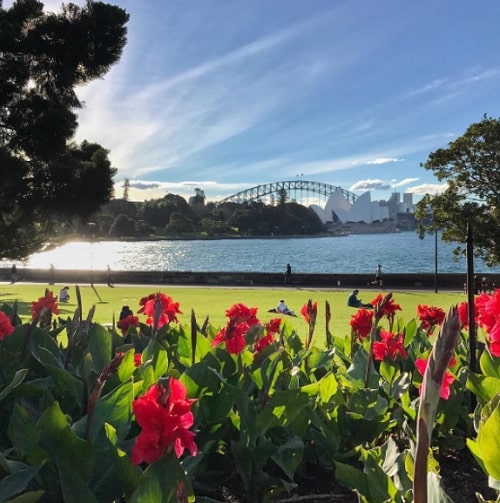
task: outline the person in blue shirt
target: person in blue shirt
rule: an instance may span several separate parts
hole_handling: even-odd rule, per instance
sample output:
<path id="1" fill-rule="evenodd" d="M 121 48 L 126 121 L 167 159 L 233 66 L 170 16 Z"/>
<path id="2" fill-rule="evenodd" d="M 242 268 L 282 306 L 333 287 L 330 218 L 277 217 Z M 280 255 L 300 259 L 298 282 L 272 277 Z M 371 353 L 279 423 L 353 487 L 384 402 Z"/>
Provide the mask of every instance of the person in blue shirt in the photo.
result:
<path id="1" fill-rule="evenodd" d="M 372 304 L 367 303 L 363 303 L 357 296 L 360 290 L 356 289 L 352 291 L 352 293 L 348 296 L 347 300 L 347 304 L 349 307 L 360 308 L 373 308 Z"/>

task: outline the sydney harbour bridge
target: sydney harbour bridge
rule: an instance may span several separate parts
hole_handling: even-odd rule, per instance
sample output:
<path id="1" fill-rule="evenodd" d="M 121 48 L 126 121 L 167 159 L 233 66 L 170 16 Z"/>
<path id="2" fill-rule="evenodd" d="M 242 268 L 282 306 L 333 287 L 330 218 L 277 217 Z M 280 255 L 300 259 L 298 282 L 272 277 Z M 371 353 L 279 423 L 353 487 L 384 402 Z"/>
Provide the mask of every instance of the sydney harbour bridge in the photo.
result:
<path id="1" fill-rule="evenodd" d="M 284 195 L 287 201 L 294 201 L 300 204 L 307 206 L 311 204 L 325 205 L 331 195 L 339 190 L 352 205 L 359 196 L 338 186 L 320 182 L 308 181 L 297 179 L 263 184 L 252 187 L 234 194 L 219 201 L 218 204 L 229 202 L 239 203 L 259 201 L 269 204 L 279 201 Z"/>

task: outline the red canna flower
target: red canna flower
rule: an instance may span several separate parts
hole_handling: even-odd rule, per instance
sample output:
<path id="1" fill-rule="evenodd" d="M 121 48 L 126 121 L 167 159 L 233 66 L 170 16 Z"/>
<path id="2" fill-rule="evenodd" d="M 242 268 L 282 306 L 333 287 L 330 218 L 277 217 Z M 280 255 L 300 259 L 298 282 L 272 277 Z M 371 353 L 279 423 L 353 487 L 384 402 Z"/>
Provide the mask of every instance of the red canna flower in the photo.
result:
<path id="1" fill-rule="evenodd" d="M 34 320 L 38 319 L 41 315 L 43 311 L 50 311 L 58 316 L 59 313 L 57 303 L 57 297 L 55 297 L 52 291 L 46 289 L 44 297 L 40 297 L 37 301 L 33 301 L 31 306 L 32 318 Z"/>
<path id="2" fill-rule="evenodd" d="M 280 327 L 282 320 L 281 318 L 274 318 L 265 324 L 265 328 L 266 334 L 265 336 L 259 338 L 256 342 L 254 347 L 256 352 L 260 352 L 261 351 L 270 344 L 272 344 L 275 340 L 274 336 L 280 332 Z"/>
<path id="3" fill-rule="evenodd" d="M 118 321 L 117 325 L 121 330 L 124 336 L 125 335 L 126 335 L 130 327 L 138 327 L 139 325 L 139 320 L 138 316 L 130 315 Z"/>
<path id="4" fill-rule="evenodd" d="M 468 302 L 464 301 L 457 306 L 457 310 L 459 319 L 461 326 L 467 328 L 469 323 L 468 322 Z"/>
<path id="5" fill-rule="evenodd" d="M 219 331 L 211 342 L 211 346 L 214 347 L 222 343 L 225 343 L 227 351 L 232 354 L 238 354 L 242 352 L 246 344 L 245 336 L 251 326 L 257 325 L 260 323 L 256 316 L 258 308 L 250 308 L 242 304 L 236 304 L 226 311 L 226 315 L 230 318 L 226 326 Z"/>
<path id="6" fill-rule="evenodd" d="M 0 341 L 2 341 L 4 337 L 9 335 L 13 333 L 14 330 L 14 326 L 12 325 L 10 317 L 2 311 L 0 311 Z"/>
<path id="7" fill-rule="evenodd" d="M 428 330 L 428 333 L 432 333 L 435 326 L 440 325 L 443 321 L 446 315 L 443 309 L 438 307 L 423 305 L 418 305 L 417 309 L 418 311 L 418 316 L 421 321 L 421 326 L 424 330 Z"/>
<path id="8" fill-rule="evenodd" d="M 481 328 L 485 329 L 488 335 L 488 340 L 491 353 L 496 357 L 500 357 L 500 290 L 497 289 L 492 295 L 482 293 L 475 299 L 476 321 Z"/>
<path id="9" fill-rule="evenodd" d="M 317 313 L 317 302 L 312 303 L 314 302 L 309 301 L 308 303 L 303 305 L 301 309 L 301 313 L 308 324 L 311 324 L 312 321 L 316 322 L 315 321 Z"/>
<path id="10" fill-rule="evenodd" d="M 403 344 L 404 339 L 402 334 L 394 334 L 385 330 L 380 330 L 380 334 L 381 341 L 374 342 L 373 347 L 373 352 L 375 360 L 395 360 L 399 354 L 404 358 L 406 358 L 407 354 Z"/>
<path id="11" fill-rule="evenodd" d="M 142 353 L 135 353 L 134 356 L 134 363 L 135 367 L 137 367 L 141 366 L 142 362 Z"/>
<path id="12" fill-rule="evenodd" d="M 227 325 L 219 331 L 211 342 L 211 346 L 214 347 L 222 343 L 225 343 L 227 351 L 232 354 L 238 354 L 242 352 L 246 345 L 245 335 L 248 331 L 249 327 L 247 323 L 240 323 L 236 324 L 230 320 Z"/>
<path id="13" fill-rule="evenodd" d="M 382 304 L 382 301 L 386 298 L 382 294 L 378 294 L 370 303 L 375 307 L 380 303 L 382 305 L 382 309 L 381 316 L 394 317 L 397 310 L 401 311 L 402 309 L 400 305 L 394 302 L 394 300 L 392 297 Z"/>
<path id="14" fill-rule="evenodd" d="M 152 326 L 154 322 L 156 306 L 159 304 L 159 310 L 158 329 L 174 320 L 178 324 L 177 314 L 182 314 L 182 312 L 179 308 L 179 302 L 174 302 L 172 298 L 161 292 L 155 294 L 151 294 L 148 296 L 141 299 L 138 304 L 142 306 L 138 311 L 138 313 L 142 313 L 148 316 L 145 324 Z"/>
<path id="15" fill-rule="evenodd" d="M 351 316 L 350 325 L 360 339 L 367 337 L 370 333 L 372 326 L 373 311 L 369 311 L 366 309 L 359 309 L 355 314 Z"/>
<path id="16" fill-rule="evenodd" d="M 451 385 L 455 379 L 451 372 L 446 371 L 442 382 L 440 396 L 444 399 L 448 399 L 451 393 Z M 419 373 L 423 376 L 427 367 L 428 359 L 420 358 L 416 358 L 415 365 Z M 452 358 L 448 366 L 454 366 L 456 363 L 456 359 Z M 421 385 L 419 388 L 419 393 L 420 391 Z"/>
<path id="17" fill-rule="evenodd" d="M 260 323 L 256 316 L 258 308 L 250 308 L 243 304 L 239 303 L 234 305 L 225 312 L 226 316 L 231 320 L 236 323 L 246 323 L 250 326 L 256 325 Z"/>
<path id="18" fill-rule="evenodd" d="M 158 383 L 151 386 L 147 392 L 133 402 L 133 409 L 137 423 L 141 426 L 142 430 L 136 440 L 132 450 L 132 463 L 138 465 L 144 462 L 151 464 L 158 460 L 166 453 L 168 449 L 173 448 L 179 459 L 187 448 L 192 456 L 197 454 L 197 446 L 194 440 L 195 433 L 188 429 L 195 423 L 191 407 L 194 400 L 186 398 L 186 388 L 180 381 L 170 377 L 168 389 Z"/>

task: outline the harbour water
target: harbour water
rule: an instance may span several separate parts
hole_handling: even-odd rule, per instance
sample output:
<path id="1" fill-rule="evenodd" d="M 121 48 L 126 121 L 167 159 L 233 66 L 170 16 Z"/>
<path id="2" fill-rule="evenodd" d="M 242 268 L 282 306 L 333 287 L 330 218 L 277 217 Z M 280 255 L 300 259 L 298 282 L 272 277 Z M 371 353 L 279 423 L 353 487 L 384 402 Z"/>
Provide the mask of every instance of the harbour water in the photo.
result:
<path id="1" fill-rule="evenodd" d="M 260 239 L 182 240 L 138 241 L 131 242 L 119 241 L 71 242 L 59 247 L 32 255 L 18 266 L 39 269 L 49 268 L 51 263 L 58 269 L 82 269 L 105 270 L 109 264 L 112 270 L 168 271 L 247 272 L 283 272 L 287 263 L 291 264 L 294 272 L 307 273 L 374 273 L 377 264 L 381 264 L 384 273 L 433 273 L 435 269 L 435 258 L 437 249 L 437 265 L 439 273 L 460 273 L 466 271 L 466 260 L 464 256 L 457 261 L 453 255 L 453 246 L 444 244 L 439 238 L 436 245 L 433 235 L 420 240 L 413 231 L 387 234 L 355 234 L 338 237 Z M 496 273 L 500 272 L 499 268 L 488 269 L 481 260 L 475 259 L 474 263 L 475 271 Z M 10 262 L 4 261 L 4 267 L 10 266 Z"/>

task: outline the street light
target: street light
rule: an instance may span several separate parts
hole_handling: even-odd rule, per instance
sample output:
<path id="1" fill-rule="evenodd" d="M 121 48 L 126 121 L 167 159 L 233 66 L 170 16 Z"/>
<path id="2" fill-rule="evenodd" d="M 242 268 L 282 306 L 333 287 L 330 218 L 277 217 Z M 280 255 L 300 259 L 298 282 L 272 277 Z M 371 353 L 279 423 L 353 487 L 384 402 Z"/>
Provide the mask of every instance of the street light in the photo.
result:
<path id="1" fill-rule="evenodd" d="M 87 224 L 90 230 L 90 284 L 92 288 L 94 286 L 93 279 L 93 242 L 94 230 L 96 226 L 96 222 L 88 222 Z"/>

